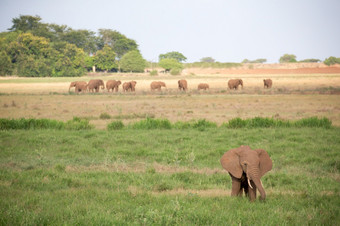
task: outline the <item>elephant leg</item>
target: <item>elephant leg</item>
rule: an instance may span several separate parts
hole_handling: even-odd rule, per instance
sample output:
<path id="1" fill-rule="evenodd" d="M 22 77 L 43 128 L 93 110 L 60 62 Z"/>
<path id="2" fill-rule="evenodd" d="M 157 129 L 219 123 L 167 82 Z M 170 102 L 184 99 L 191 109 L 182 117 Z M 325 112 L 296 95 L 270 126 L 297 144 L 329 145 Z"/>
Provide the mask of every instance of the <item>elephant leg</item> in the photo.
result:
<path id="1" fill-rule="evenodd" d="M 232 187 L 231 196 L 242 196 L 241 184 L 241 180 L 232 176 L 231 175 L 232 181 Z"/>

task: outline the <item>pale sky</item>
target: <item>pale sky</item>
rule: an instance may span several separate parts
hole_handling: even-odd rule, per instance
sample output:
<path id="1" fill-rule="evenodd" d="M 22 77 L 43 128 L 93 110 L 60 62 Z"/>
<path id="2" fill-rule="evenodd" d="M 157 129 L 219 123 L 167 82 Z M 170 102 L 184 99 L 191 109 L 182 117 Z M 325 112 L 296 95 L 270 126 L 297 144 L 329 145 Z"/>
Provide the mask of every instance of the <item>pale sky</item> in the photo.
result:
<path id="1" fill-rule="evenodd" d="M 277 63 L 280 57 L 285 53 L 297 55 L 297 60 L 312 58 L 323 60 L 331 56 L 340 57 L 340 0 L 0 0 L 0 32 L 5 31 L 12 26 L 12 19 L 21 15 L 39 15 L 45 23 L 63 24 L 75 29 L 86 29 L 96 32 L 101 28 L 116 30 L 136 41 L 144 58 L 150 61 L 158 61 L 158 55 L 176 50 L 187 57 L 187 62 L 195 62 L 204 57 L 211 57 L 220 62 L 240 62 L 245 59 L 253 60 L 264 57 L 270 63 Z"/>

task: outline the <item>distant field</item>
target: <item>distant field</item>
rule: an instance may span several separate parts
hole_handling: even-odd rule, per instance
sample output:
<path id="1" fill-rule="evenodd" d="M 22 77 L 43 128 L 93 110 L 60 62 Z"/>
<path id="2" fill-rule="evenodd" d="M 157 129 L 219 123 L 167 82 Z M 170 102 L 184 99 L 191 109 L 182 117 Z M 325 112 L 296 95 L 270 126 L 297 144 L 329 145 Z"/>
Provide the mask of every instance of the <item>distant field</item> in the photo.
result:
<path id="1" fill-rule="evenodd" d="M 124 74 L 92 77 L 68 78 L 0 78 L 0 118 L 18 118 L 22 117 L 49 118 L 61 120 L 69 120 L 75 116 L 88 118 L 98 128 L 105 128 L 109 120 L 100 119 L 101 113 L 107 113 L 114 119 L 120 119 L 127 123 L 147 117 L 167 118 L 174 122 L 179 120 L 184 121 L 203 118 L 220 124 L 236 117 L 247 118 L 256 116 L 281 118 L 286 119 L 296 119 L 313 116 L 326 117 L 333 121 L 333 125 L 340 126 L 340 74 L 285 74 L 261 75 L 257 74 L 233 76 L 227 75 L 204 75 L 171 76 L 169 75 L 151 76 L 143 74 L 135 75 Z M 119 93 L 109 93 L 105 90 L 100 90 L 100 94 L 92 94 L 88 93 L 75 95 L 73 89 L 69 94 L 68 89 L 70 81 L 79 80 L 88 81 L 93 78 L 99 78 L 105 80 L 114 79 L 124 81 L 137 80 L 136 93 L 123 93 L 120 87 Z M 245 88 L 234 91 L 227 89 L 227 81 L 231 78 L 243 78 Z M 161 92 L 151 92 L 149 86 L 153 80 L 165 81 L 168 87 Z M 186 93 L 178 91 L 177 81 L 183 78 L 188 81 L 189 91 Z M 263 89 L 263 78 L 273 78 L 273 89 Z M 210 90 L 197 92 L 197 85 L 202 82 L 210 83 Z"/>

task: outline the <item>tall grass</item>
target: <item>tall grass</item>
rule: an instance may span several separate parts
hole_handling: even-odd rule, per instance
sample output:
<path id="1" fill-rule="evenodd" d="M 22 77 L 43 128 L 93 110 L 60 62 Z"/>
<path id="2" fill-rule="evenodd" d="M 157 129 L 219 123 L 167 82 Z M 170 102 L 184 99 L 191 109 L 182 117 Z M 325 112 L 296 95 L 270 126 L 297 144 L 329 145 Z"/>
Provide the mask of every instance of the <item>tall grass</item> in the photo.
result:
<path id="1" fill-rule="evenodd" d="M 23 118 L 19 119 L 8 119 L 0 118 L 0 130 L 21 129 L 27 130 L 40 129 L 55 129 L 59 130 L 63 129 L 70 130 L 76 130 L 93 129 L 94 127 L 95 126 L 89 124 L 89 120 L 76 117 L 72 118 L 74 119 L 68 121 L 65 123 L 61 121 L 54 120 L 48 119 L 35 119 L 31 118 L 27 119 Z"/>

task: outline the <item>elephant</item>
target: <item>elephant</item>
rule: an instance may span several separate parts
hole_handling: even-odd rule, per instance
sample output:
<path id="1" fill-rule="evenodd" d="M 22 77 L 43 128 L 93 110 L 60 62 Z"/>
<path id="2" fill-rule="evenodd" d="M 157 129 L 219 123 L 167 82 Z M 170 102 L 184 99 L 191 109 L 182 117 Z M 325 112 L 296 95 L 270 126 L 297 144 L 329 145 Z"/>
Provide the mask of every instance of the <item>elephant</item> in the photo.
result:
<path id="1" fill-rule="evenodd" d="M 84 81 L 74 81 L 73 83 L 72 81 L 69 87 L 69 91 L 70 93 L 70 89 L 73 87 L 75 87 L 75 91 L 76 93 L 80 92 L 78 91 L 80 90 L 76 88 L 78 86 L 79 87 L 81 86 L 82 88 L 83 89 L 79 91 L 81 91 L 83 91 L 84 87 L 86 92 L 87 88 L 87 83 Z"/>
<path id="2" fill-rule="evenodd" d="M 205 89 L 203 90 L 209 89 L 209 84 L 205 83 L 200 83 L 198 86 L 198 90 Z"/>
<path id="3" fill-rule="evenodd" d="M 121 83 L 121 82 L 119 79 L 118 81 L 114 80 L 108 80 L 106 83 L 106 87 L 109 93 L 112 88 L 112 93 L 113 91 L 114 89 L 116 93 L 117 91 L 118 93 L 119 86 Z"/>
<path id="4" fill-rule="evenodd" d="M 84 92 L 86 92 L 88 88 L 88 84 L 86 82 L 84 83 L 80 83 L 76 84 L 75 88 L 75 92 L 77 93 L 86 91 Z"/>
<path id="5" fill-rule="evenodd" d="M 153 81 L 150 85 L 151 91 L 156 90 L 160 91 L 161 89 L 161 87 L 166 87 L 166 84 L 164 82 L 158 81 Z"/>
<path id="6" fill-rule="evenodd" d="M 228 85 L 229 89 L 233 89 L 237 90 L 239 85 L 241 85 L 243 89 L 243 83 L 242 79 L 231 79 L 228 81 Z"/>
<path id="7" fill-rule="evenodd" d="M 265 79 L 263 80 L 264 84 L 264 88 L 267 88 L 265 87 L 270 88 L 272 87 L 272 80 L 270 79 Z"/>
<path id="8" fill-rule="evenodd" d="M 229 172 L 232 180 L 232 187 L 231 196 L 242 196 L 244 190 L 246 196 L 248 196 L 251 202 L 255 201 L 256 197 L 256 189 L 258 189 L 261 196 L 260 200 L 265 200 L 266 194 L 261 181 L 261 177 L 266 173 L 272 169 L 272 161 L 269 155 L 265 150 L 261 149 L 252 150 L 249 146 L 241 145 L 240 147 L 230 150 L 225 153 L 220 160 L 222 166 L 225 170 Z"/>
<path id="9" fill-rule="evenodd" d="M 135 91 L 135 87 L 137 83 L 136 81 L 132 81 L 128 82 L 124 82 L 123 85 L 123 91 L 125 92 L 132 91 L 130 92 Z"/>
<path id="10" fill-rule="evenodd" d="M 97 79 L 93 80 L 90 80 L 88 84 L 88 87 L 89 91 L 94 92 L 95 89 L 95 92 L 99 92 L 100 85 L 101 86 L 103 90 L 105 87 L 103 80 Z"/>
<path id="11" fill-rule="evenodd" d="M 181 90 L 186 91 L 187 89 L 187 81 L 185 80 L 178 80 L 178 87 L 181 92 Z"/>

